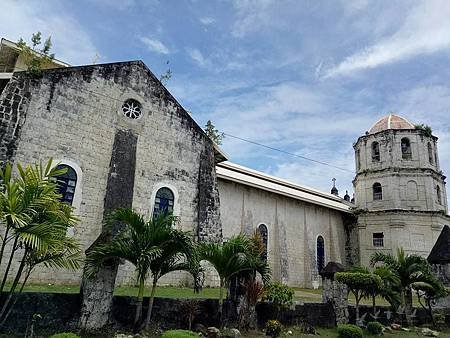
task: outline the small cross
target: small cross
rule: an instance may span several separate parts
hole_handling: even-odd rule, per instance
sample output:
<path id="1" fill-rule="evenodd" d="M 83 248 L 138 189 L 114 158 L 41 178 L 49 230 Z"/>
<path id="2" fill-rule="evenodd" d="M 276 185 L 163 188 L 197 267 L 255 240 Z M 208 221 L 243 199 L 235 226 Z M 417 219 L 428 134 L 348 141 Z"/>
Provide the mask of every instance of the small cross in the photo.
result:
<path id="1" fill-rule="evenodd" d="M 333 183 L 333 187 L 335 187 L 336 178 L 334 178 L 332 179 Z"/>

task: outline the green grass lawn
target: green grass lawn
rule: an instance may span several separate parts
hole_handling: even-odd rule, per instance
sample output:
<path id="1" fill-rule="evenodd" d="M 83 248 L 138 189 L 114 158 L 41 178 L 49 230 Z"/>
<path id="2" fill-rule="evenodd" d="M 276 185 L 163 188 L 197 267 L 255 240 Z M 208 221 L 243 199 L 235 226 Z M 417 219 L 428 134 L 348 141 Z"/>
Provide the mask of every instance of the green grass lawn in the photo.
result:
<path id="1" fill-rule="evenodd" d="M 219 299 L 219 292 L 218 288 L 205 288 L 198 294 L 194 293 L 193 289 L 184 287 L 162 286 L 158 286 L 156 293 L 156 297 L 177 298 L 204 298 Z M 43 284 L 26 284 L 24 291 L 27 292 L 43 292 L 66 293 L 79 293 L 79 285 L 65 285 Z M 312 302 L 322 302 L 322 289 L 316 289 L 294 288 L 295 292 L 294 299 L 305 303 Z M 117 286 L 115 289 L 115 295 L 128 296 L 136 296 L 138 292 L 137 287 L 127 286 Z M 388 302 L 378 296 L 376 302 L 379 306 L 389 306 Z M 371 305 L 372 303 L 371 299 L 363 299 L 360 304 Z M 353 304 L 355 303 L 353 295 L 349 294 L 349 302 Z M 147 297 L 150 293 L 150 288 L 146 288 L 145 293 Z M 419 306 L 416 296 L 413 301 L 415 306 Z"/>
<path id="2" fill-rule="evenodd" d="M 398 331 L 394 331 L 391 333 L 385 333 L 382 337 L 403 338 L 415 338 L 422 337 L 420 328 L 416 329 L 412 329 L 410 332 Z M 331 337 L 335 338 L 338 337 L 337 329 L 325 329 L 317 328 L 318 336 L 323 337 Z M 291 337 L 295 338 L 306 337 L 311 337 L 313 336 L 300 333 L 299 329 L 294 327 L 295 328 L 291 328 L 292 335 L 283 334 L 279 337 Z M 262 332 L 255 332 L 247 334 L 243 333 L 242 337 L 249 338 L 266 337 Z M 450 337 L 450 328 L 440 332 L 440 337 Z M 366 331 L 364 331 L 364 337 L 374 337 Z"/>

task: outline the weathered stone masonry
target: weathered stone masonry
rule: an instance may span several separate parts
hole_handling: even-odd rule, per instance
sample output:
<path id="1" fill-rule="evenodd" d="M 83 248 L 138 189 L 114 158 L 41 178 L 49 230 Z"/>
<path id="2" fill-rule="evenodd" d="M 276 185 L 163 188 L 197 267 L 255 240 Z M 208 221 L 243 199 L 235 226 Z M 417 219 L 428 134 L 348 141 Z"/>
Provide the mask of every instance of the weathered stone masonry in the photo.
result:
<path id="1" fill-rule="evenodd" d="M 147 217 L 151 217 L 154 200 L 152 195 L 159 185 L 171 187 L 177 197 L 175 201 L 175 209 L 180 220 L 177 226 L 184 230 L 191 230 L 195 234 L 203 234 L 200 239 L 221 239 L 220 218 L 214 164 L 214 146 L 201 129 L 141 61 L 65 68 L 45 71 L 41 78 L 31 79 L 28 73 L 16 73 L 1 95 L 0 104 L 3 115 L 0 130 L 2 151 L 0 160 L 24 164 L 47 159 L 51 157 L 58 161 L 74 163 L 82 174 L 75 189 L 82 194 L 76 212 L 80 220 L 73 233 L 85 250 L 96 240 L 102 229 L 103 216 L 106 211 L 107 184 L 115 131 L 120 130 L 129 131 L 136 136 L 136 165 L 134 171 L 134 188 L 132 192 L 132 207 Z M 122 114 L 121 107 L 126 99 L 136 99 L 142 106 L 142 116 L 134 121 Z M 57 280 L 61 283 L 80 283 L 81 272 L 58 271 Z M 31 277 L 33 282 L 55 282 L 55 274 L 42 267 Z M 133 268 L 127 264 L 119 268 L 117 283 L 130 283 L 134 278 Z M 199 214 L 199 201 L 207 208 L 206 214 Z M 206 180 L 208 186 L 202 186 L 199 180 Z"/>

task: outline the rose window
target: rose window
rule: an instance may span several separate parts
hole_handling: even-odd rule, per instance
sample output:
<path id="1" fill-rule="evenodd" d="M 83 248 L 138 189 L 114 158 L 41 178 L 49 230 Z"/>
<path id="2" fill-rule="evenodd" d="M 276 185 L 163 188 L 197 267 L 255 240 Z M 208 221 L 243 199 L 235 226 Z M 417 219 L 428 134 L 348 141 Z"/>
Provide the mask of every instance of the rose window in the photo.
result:
<path id="1" fill-rule="evenodd" d="M 130 100 L 125 101 L 122 106 L 122 111 L 123 115 L 131 119 L 136 119 L 140 118 L 142 114 L 141 107 L 140 103 L 137 101 L 133 99 L 128 99 Z"/>

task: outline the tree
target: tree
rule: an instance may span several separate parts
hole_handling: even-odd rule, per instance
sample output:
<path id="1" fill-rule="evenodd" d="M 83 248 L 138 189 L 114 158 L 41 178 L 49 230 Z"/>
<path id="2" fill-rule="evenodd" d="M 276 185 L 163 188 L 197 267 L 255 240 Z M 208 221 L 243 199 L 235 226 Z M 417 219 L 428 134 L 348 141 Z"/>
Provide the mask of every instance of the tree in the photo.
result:
<path id="1" fill-rule="evenodd" d="M 355 299 L 356 321 L 360 320 L 359 319 L 359 304 L 362 298 L 374 292 L 373 290 L 381 289 L 382 282 L 380 277 L 376 275 L 370 273 L 362 272 L 339 272 L 335 274 L 335 280 L 341 283 L 346 284 L 350 292 L 354 295 Z M 371 290 L 368 293 L 367 290 Z"/>
<path id="2" fill-rule="evenodd" d="M 0 322 L 4 323 L 16 301 L 18 295 L 23 289 L 35 267 L 42 264 L 47 267 L 56 268 L 78 269 L 81 264 L 81 252 L 77 241 L 73 238 L 67 236 L 67 230 L 75 225 L 77 220 L 73 215 L 73 208 L 60 201 L 60 196 L 55 178 L 60 175 L 64 174 L 66 169 L 58 169 L 52 166 L 52 160 L 49 160 L 45 167 L 41 163 L 24 167 L 17 165 L 18 176 L 12 177 L 12 166 L 8 163 L 0 173 L 0 222 L 3 232 L 1 237 L 0 258 L 4 273 L 0 288 L 0 293 L 5 291 L 6 282 L 12 278 L 12 284 L 0 305 Z M 18 259 L 20 262 L 15 275 L 11 276 L 12 262 Z"/>
<path id="3" fill-rule="evenodd" d="M 391 305 L 392 309 L 397 309 L 401 301 L 401 290 L 400 281 L 396 274 L 388 268 L 384 266 L 380 266 L 375 268 L 374 273 L 380 277 L 382 281 L 382 286 L 378 293 L 382 297 Z"/>
<path id="4" fill-rule="evenodd" d="M 428 275 L 427 278 L 427 282 L 415 282 L 411 285 L 413 289 L 417 291 L 418 299 L 419 303 L 425 311 L 426 310 L 431 319 L 434 326 L 436 326 L 436 322 L 433 313 L 432 307 L 436 301 L 438 299 L 446 296 L 446 291 L 444 286 L 442 282 L 437 279 L 434 275 Z"/>
<path id="5" fill-rule="evenodd" d="M 250 271 L 255 270 L 260 273 L 264 283 L 270 280 L 270 270 L 267 263 L 261 259 L 260 252 L 256 248 L 253 241 L 246 235 L 241 234 L 232 237 L 224 243 L 208 242 L 199 243 L 199 259 L 209 262 L 215 269 L 219 276 L 219 307 L 218 309 L 220 321 L 222 325 L 223 295 L 223 287 L 228 288 L 232 277 L 243 271 Z"/>
<path id="6" fill-rule="evenodd" d="M 431 274 L 431 268 L 425 258 L 414 254 L 407 255 L 402 248 L 398 248 L 396 258 L 390 254 L 379 252 L 374 253 L 371 258 L 370 263 L 372 266 L 379 265 L 383 266 L 392 271 L 399 281 L 400 289 L 400 298 L 401 304 L 404 308 L 408 319 L 412 309 L 412 291 L 411 287 L 413 283 L 419 282 L 423 282 L 427 283 Z"/>
<path id="7" fill-rule="evenodd" d="M 160 77 L 160 81 L 164 86 L 167 85 L 168 81 L 170 80 L 172 76 L 172 72 L 170 68 L 168 68 Z M 169 61 L 166 61 L 166 65 L 169 65 Z"/>
<path id="8" fill-rule="evenodd" d="M 89 252 L 86 258 L 85 272 L 87 276 L 92 276 L 102 264 L 114 259 L 121 259 L 132 263 L 135 267 L 138 285 L 139 285 L 134 323 L 135 331 L 139 328 L 142 316 L 142 306 L 146 279 L 151 274 L 153 278 L 152 287 L 147 318 L 145 325 L 147 326 L 151 317 L 152 307 L 158 279 L 169 272 L 177 270 L 188 269 L 191 265 L 186 263 L 194 254 L 194 248 L 190 234 L 173 228 L 174 218 L 170 213 L 164 213 L 147 221 L 140 215 L 131 209 L 117 209 L 108 220 L 108 226 L 112 227 L 119 222 L 124 225 L 123 229 L 108 243 L 98 245 Z"/>
<path id="9" fill-rule="evenodd" d="M 21 37 L 17 44 L 18 48 L 20 48 L 20 54 L 23 59 L 28 71 L 36 75 L 40 75 L 43 69 L 49 66 L 54 58 L 54 54 L 49 54 L 52 46 L 51 40 L 51 36 L 47 38 L 41 48 L 40 46 L 42 42 L 41 37 L 41 31 L 36 33 L 32 34 L 31 43 L 31 48 Z"/>
<path id="10" fill-rule="evenodd" d="M 218 145 L 221 145 L 224 137 L 224 133 L 219 131 L 209 119 L 206 124 L 204 129 L 206 134 L 212 141 Z"/>

